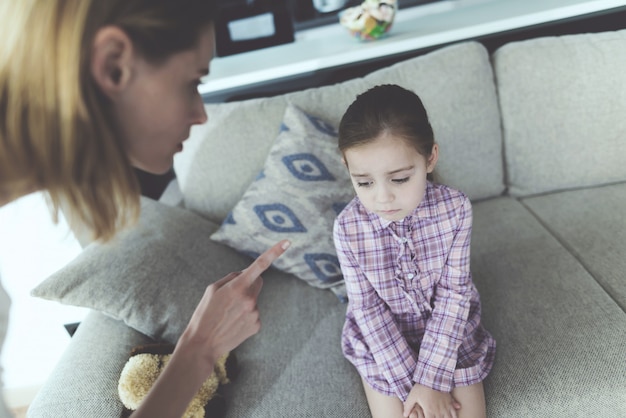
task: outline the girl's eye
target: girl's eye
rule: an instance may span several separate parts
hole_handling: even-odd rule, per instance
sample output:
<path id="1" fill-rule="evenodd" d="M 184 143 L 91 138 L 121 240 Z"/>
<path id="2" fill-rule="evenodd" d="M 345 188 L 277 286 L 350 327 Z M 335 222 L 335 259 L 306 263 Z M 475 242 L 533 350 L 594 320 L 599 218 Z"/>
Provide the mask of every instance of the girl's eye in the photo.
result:
<path id="1" fill-rule="evenodd" d="M 357 182 L 357 186 L 360 187 L 368 187 L 373 183 L 369 182 Z"/>
<path id="2" fill-rule="evenodd" d="M 400 184 L 405 183 L 409 181 L 410 177 L 405 177 L 407 178 L 397 179 L 393 179 L 392 182 L 396 184 Z"/>

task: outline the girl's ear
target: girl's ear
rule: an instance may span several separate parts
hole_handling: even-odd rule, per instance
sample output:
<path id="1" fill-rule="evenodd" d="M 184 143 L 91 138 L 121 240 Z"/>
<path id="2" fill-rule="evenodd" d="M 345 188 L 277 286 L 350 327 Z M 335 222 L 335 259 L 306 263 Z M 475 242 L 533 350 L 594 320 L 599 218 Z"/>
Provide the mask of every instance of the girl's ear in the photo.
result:
<path id="1" fill-rule="evenodd" d="M 125 32 L 117 26 L 107 26 L 98 30 L 94 38 L 91 56 L 91 73 L 96 83 L 100 88 L 104 94 L 113 99 L 122 91 L 127 87 L 131 78 L 133 60 L 134 56 L 133 51 L 133 43 Z"/>
<path id="2" fill-rule="evenodd" d="M 432 148 L 432 150 L 427 162 L 427 173 L 431 173 L 434 171 L 436 164 L 438 160 L 438 144 L 435 143 Z"/>

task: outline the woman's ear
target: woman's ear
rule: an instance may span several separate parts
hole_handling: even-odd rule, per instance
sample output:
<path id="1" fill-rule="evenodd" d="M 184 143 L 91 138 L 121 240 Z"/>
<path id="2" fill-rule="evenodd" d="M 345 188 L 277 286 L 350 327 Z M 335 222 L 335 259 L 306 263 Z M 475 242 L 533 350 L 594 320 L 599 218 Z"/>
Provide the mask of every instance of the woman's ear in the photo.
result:
<path id="1" fill-rule="evenodd" d="M 133 52 L 133 43 L 126 33 L 118 27 L 114 26 L 107 26 L 98 30 L 93 41 L 91 57 L 91 71 L 93 78 L 104 94 L 111 98 L 113 98 L 127 86 L 132 74 Z"/>
<path id="2" fill-rule="evenodd" d="M 432 150 L 427 162 L 427 173 L 431 173 L 434 171 L 436 164 L 438 160 L 438 145 L 435 143 L 432 148 Z"/>

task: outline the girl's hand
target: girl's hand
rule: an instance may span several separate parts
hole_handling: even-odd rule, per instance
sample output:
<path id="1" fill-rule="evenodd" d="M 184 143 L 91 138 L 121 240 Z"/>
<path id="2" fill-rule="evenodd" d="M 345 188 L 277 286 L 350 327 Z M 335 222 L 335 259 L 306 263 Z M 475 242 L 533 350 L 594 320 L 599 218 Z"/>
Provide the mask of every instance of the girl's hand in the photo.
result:
<path id="1" fill-rule="evenodd" d="M 415 404 L 413 409 L 410 413 L 408 417 L 409 418 L 425 418 L 423 411 L 419 405 Z"/>
<path id="2" fill-rule="evenodd" d="M 450 393 L 441 392 L 419 384 L 415 384 L 404 403 L 404 417 L 433 418 L 457 418 L 457 411 L 462 406 L 454 399 Z"/>

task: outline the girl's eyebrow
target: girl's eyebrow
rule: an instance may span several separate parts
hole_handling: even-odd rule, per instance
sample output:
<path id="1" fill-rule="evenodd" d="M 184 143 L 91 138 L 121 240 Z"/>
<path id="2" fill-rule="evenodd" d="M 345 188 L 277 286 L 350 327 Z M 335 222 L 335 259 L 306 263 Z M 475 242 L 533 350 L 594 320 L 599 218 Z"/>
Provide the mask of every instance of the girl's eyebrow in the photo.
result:
<path id="1" fill-rule="evenodd" d="M 401 172 L 411 170 L 414 168 L 414 165 L 413 165 L 394 170 L 391 171 L 386 174 L 390 175 L 395 174 Z"/>
<path id="2" fill-rule="evenodd" d="M 366 177 L 370 177 L 369 176 L 368 174 L 364 174 L 350 173 L 352 177 L 362 178 Z"/>
<path id="3" fill-rule="evenodd" d="M 393 170 L 386 173 L 388 175 L 392 175 L 397 173 L 414 169 L 415 165 L 411 165 L 411 166 L 404 167 L 399 169 Z M 351 173 L 350 173 L 352 177 L 361 178 L 367 177 L 371 176 L 369 174 Z"/>

